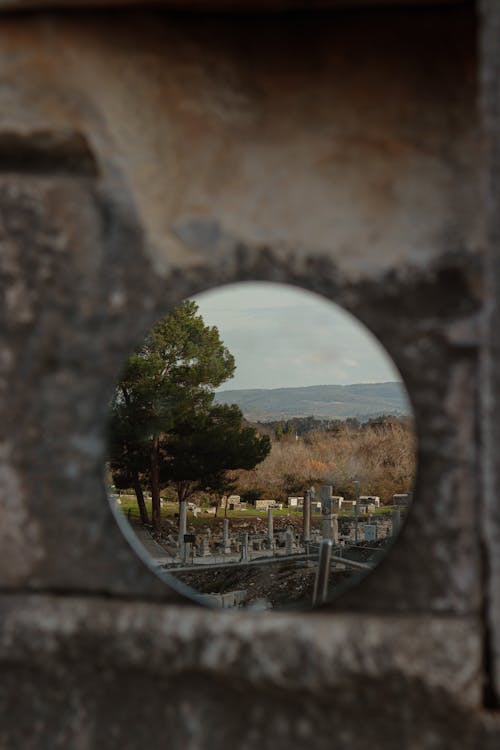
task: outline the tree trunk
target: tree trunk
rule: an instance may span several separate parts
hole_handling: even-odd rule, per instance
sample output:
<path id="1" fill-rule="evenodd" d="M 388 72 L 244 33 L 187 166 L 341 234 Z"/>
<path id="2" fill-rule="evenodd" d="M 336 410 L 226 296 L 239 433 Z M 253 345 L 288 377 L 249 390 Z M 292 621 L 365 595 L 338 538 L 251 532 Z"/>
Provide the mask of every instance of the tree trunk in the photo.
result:
<path id="1" fill-rule="evenodd" d="M 149 518 L 145 502 L 142 488 L 140 484 L 138 472 L 134 470 L 133 475 L 133 487 L 135 492 L 140 514 L 141 520 L 143 524 L 149 524 Z M 130 396 L 126 388 L 123 385 L 121 388 L 123 396 L 128 408 L 130 408 Z"/>
<path id="2" fill-rule="evenodd" d="M 147 508 L 145 503 L 144 496 L 142 488 L 140 484 L 138 473 L 134 471 L 133 478 L 133 485 L 136 496 L 140 514 L 141 520 L 143 524 L 150 524 Z"/>
<path id="3" fill-rule="evenodd" d="M 160 531 L 161 527 L 161 505 L 159 481 L 159 438 L 156 436 L 153 440 L 153 444 L 151 454 L 151 482 L 152 504 L 152 522 L 153 530 Z"/>
<path id="4" fill-rule="evenodd" d="M 188 481 L 177 482 L 177 492 L 179 503 L 187 501 L 189 497 L 193 494 L 193 485 Z"/>

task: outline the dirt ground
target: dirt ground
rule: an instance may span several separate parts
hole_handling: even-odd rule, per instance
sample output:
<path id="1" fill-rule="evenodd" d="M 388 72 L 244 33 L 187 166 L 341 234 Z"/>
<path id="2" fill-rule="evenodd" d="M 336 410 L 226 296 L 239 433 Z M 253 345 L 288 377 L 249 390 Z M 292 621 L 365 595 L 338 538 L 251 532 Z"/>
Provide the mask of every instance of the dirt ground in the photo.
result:
<path id="1" fill-rule="evenodd" d="M 287 609 L 292 608 L 309 608 L 312 604 L 313 591 L 316 567 L 313 563 L 309 568 L 304 562 L 287 561 L 265 565 L 254 565 L 219 568 L 207 571 L 175 572 L 175 577 L 199 593 L 225 593 L 230 591 L 243 589 L 247 591 L 246 606 L 258 603 L 265 604 L 271 608 Z M 351 571 L 336 572 L 330 575 L 330 586 L 333 590 L 353 576 Z"/>
<path id="2" fill-rule="evenodd" d="M 220 567 L 209 570 L 172 572 L 178 579 L 199 593 L 224 593 L 235 590 L 247 590 L 246 606 L 259 602 L 266 603 L 269 607 L 282 609 L 295 608 L 309 608 L 312 603 L 314 583 L 317 567 L 315 562 L 302 559 L 297 561 L 274 561 L 267 564 L 240 565 Z M 374 543 L 362 543 L 355 549 L 346 550 L 346 556 L 353 560 L 375 564 L 386 552 L 387 542 L 381 541 Z M 331 570 L 329 581 L 329 599 L 333 598 L 350 580 L 362 577 L 365 573 L 349 569 L 342 571 Z"/>
<path id="3" fill-rule="evenodd" d="M 301 560 L 272 561 L 267 564 L 229 565 L 202 570 L 183 571 L 169 570 L 171 574 L 198 593 L 207 594 L 221 594 L 236 590 L 246 590 L 246 606 L 258 605 L 269 608 L 290 609 L 308 609 L 312 604 L 313 590 L 317 566 L 314 560 Z M 345 555 L 356 561 L 375 563 L 378 557 L 383 556 L 390 540 L 385 539 L 377 542 L 366 543 L 362 542 L 355 548 L 346 548 Z M 346 586 L 350 580 L 358 578 L 364 574 L 351 569 L 331 571 L 329 583 L 329 598 L 334 598 L 338 591 Z M 231 519 L 231 532 L 266 533 L 267 521 L 258 518 Z M 171 540 L 178 537 L 176 522 L 165 520 L 161 532 L 152 534 L 153 538 L 168 551 L 176 552 Z M 296 533 L 302 532 L 302 518 L 292 516 L 275 518 L 274 531 L 286 530 L 291 525 Z M 214 539 L 222 535 L 223 519 L 211 519 L 207 525 Z M 188 532 L 199 536 L 207 529 L 188 526 Z M 322 520 L 319 516 L 317 525 L 318 529 Z M 339 525 L 342 532 L 342 520 Z"/>

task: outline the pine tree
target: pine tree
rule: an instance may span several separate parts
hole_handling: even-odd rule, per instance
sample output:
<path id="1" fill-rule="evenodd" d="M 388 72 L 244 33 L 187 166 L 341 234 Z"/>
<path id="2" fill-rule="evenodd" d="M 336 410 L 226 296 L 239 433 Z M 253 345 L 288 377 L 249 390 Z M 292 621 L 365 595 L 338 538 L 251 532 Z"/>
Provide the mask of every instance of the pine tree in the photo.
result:
<path id="1" fill-rule="evenodd" d="M 110 467 L 116 487 L 132 486 L 135 491 L 142 521 L 149 522 L 144 496 L 144 487 L 149 486 L 152 500 L 152 526 L 159 531 L 161 518 L 160 489 L 172 483 L 176 485 L 179 503 L 184 503 L 196 489 L 218 491 L 224 482 L 226 472 L 231 469 L 252 468 L 266 456 L 270 449 L 270 439 L 258 435 L 254 429 L 242 424 L 243 418 L 239 407 L 213 404 L 214 390 L 232 375 L 235 369 L 234 359 L 221 340 L 217 328 L 205 324 L 194 301 L 185 301 L 157 324 L 140 347 L 130 357 L 112 400 L 109 434 Z"/>

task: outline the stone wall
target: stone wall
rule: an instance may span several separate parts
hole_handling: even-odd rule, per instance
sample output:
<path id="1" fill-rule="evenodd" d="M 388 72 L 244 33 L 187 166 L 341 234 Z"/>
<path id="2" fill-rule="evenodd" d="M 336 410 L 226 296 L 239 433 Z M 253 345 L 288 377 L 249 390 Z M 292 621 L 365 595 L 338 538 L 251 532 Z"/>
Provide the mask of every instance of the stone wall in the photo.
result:
<path id="1" fill-rule="evenodd" d="M 201 15 L 149 9 L 29 10 L 0 17 L 0 295 L 1 499 L 0 747 L 8 748 L 292 748 L 494 748 L 499 741 L 500 640 L 498 514 L 496 496 L 497 390 L 495 379 L 497 191 L 500 16 L 492 0 L 478 23 L 472 3 L 263 15 Z M 154 321 L 185 296 L 222 283 L 260 278 L 301 285 L 343 305 L 367 324 L 386 346 L 405 378 L 417 417 L 419 466 L 414 508 L 389 557 L 361 584 L 316 614 L 238 614 L 201 608 L 158 580 L 124 538 L 104 494 L 104 430 L 108 400 L 126 354 Z M 7 9 L 31 3 L 0 3 Z"/>

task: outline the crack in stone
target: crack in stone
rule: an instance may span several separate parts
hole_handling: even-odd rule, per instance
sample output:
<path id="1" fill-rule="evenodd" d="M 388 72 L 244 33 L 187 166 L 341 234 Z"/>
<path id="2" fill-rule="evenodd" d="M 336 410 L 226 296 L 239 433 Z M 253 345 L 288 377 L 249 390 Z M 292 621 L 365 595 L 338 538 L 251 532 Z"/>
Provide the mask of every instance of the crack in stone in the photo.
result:
<path id="1" fill-rule="evenodd" d="M 87 140 L 83 134 L 75 131 L 61 131 L 38 130 L 26 132 L 12 132 L 6 131 L 0 132 L 0 173 L 10 172 L 34 175 L 40 174 L 53 176 L 58 175 L 79 176 L 96 178 L 99 173 L 98 164 Z"/>

